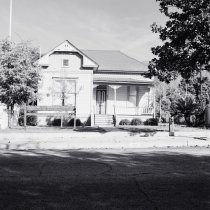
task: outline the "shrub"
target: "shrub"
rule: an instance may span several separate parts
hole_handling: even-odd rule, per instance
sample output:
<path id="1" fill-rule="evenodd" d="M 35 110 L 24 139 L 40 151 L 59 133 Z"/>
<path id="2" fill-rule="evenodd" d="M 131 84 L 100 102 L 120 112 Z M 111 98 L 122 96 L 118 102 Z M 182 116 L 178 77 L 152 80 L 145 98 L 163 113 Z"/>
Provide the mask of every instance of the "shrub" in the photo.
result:
<path id="1" fill-rule="evenodd" d="M 37 126 L 38 122 L 37 124 L 37 116 L 27 116 L 26 121 L 26 125 L 31 126 Z M 24 126 L 24 110 L 22 109 L 20 109 L 18 120 L 18 124 L 21 126 Z"/>
<path id="2" fill-rule="evenodd" d="M 116 117 L 117 116 L 113 115 L 113 125 L 116 126 Z"/>
<path id="3" fill-rule="evenodd" d="M 84 126 L 91 126 L 91 116 L 89 116 L 87 120 L 84 122 Z"/>
<path id="4" fill-rule="evenodd" d="M 53 118 L 52 125 L 53 126 L 61 126 L 61 119 L 59 118 L 55 118 L 54 120 Z"/>
<path id="5" fill-rule="evenodd" d="M 119 124 L 120 125 L 130 125 L 131 123 L 128 119 L 124 119 L 120 121 Z"/>
<path id="6" fill-rule="evenodd" d="M 157 126 L 158 124 L 158 119 L 156 118 L 151 118 L 147 119 L 144 123 L 144 125 L 146 125 Z"/>
<path id="7" fill-rule="evenodd" d="M 48 126 L 61 126 L 61 118 L 59 117 L 47 117 L 46 120 Z M 63 117 L 62 124 L 64 126 L 68 126 L 69 122 L 70 118 L 71 119 L 69 116 L 65 117 L 67 116 Z"/>
<path id="8" fill-rule="evenodd" d="M 141 125 L 142 124 L 142 120 L 138 118 L 134 118 L 133 120 L 132 118 L 131 125 Z"/>
<path id="9" fill-rule="evenodd" d="M 82 126 L 83 125 L 80 119 L 76 119 L 76 126 Z M 69 121 L 68 125 L 70 126 L 74 126 L 74 118 L 73 118 Z"/>

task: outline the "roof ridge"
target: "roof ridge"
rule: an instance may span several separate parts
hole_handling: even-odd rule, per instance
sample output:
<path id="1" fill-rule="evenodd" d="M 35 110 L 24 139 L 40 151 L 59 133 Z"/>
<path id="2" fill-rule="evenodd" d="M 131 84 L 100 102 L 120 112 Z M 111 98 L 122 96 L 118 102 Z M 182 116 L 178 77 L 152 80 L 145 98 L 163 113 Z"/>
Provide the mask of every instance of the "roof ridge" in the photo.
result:
<path id="1" fill-rule="evenodd" d="M 109 51 L 114 52 L 121 52 L 118 50 L 107 50 L 99 49 L 101 50 L 90 49 L 92 50 L 86 49 L 79 49 L 82 51 L 107 51 L 111 52 Z"/>
<path id="2" fill-rule="evenodd" d="M 131 59 L 136 61 L 147 67 L 149 67 L 141 61 L 138 60 L 130 56 L 129 56 L 123 52 L 121 51 L 119 51 L 120 53 L 126 56 Z"/>

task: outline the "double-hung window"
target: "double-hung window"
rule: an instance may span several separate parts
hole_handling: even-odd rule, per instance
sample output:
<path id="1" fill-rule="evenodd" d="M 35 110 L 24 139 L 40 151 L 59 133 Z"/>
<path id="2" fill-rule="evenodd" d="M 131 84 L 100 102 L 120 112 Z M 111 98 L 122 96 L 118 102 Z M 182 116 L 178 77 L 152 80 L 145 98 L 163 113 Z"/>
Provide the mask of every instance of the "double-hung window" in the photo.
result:
<path id="1" fill-rule="evenodd" d="M 70 105 L 75 106 L 76 102 L 76 80 L 72 79 L 54 78 L 53 81 L 53 105 L 64 106 L 68 106 Z"/>
<path id="2" fill-rule="evenodd" d="M 138 94 L 137 87 L 135 86 L 127 86 L 127 97 L 128 95 L 127 106 L 130 107 L 135 107 L 137 106 L 137 102 Z"/>

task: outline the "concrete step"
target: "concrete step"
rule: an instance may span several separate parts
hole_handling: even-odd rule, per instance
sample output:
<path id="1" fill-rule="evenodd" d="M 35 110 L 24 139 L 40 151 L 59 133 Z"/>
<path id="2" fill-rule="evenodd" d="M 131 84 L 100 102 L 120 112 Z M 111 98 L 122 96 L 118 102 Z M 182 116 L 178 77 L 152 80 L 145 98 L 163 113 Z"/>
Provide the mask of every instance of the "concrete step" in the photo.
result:
<path id="1" fill-rule="evenodd" d="M 115 125 L 113 124 L 95 124 L 95 126 L 106 127 L 111 127 Z"/>
<path id="2" fill-rule="evenodd" d="M 113 115 L 95 115 L 95 125 L 100 126 L 113 126 Z"/>
<path id="3" fill-rule="evenodd" d="M 104 120 L 112 120 L 114 118 L 101 118 L 95 117 L 95 119 Z"/>
<path id="4" fill-rule="evenodd" d="M 113 120 L 101 120 L 97 119 L 97 120 L 94 121 L 96 122 L 113 122 Z"/>

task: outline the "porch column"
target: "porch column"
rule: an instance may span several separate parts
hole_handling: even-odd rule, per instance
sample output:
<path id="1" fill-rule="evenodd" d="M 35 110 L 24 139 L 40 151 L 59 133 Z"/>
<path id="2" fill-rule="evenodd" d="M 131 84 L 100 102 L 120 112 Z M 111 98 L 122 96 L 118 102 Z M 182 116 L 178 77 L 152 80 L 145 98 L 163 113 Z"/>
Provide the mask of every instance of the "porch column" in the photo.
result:
<path id="1" fill-rule="evenodd" d="M 96 109 L 96 105 L 95 101 L 93 99 L 94 92 L 94 88 L 96 88 L 100 85 L 98 84 L 93 84 L 92 87 L 93 87 L 92 90 L 92 94 L 91 101 L 92 101 L 95 103 L 92 104 L 91 111 L 91 126 L 94 126 L 95 124 L 95 119 Z"/>
<path id="2" fill-rule="evenodd" d="M 109 85 L 114 91 L 114 115 L 116 115 L 116 108 L 117 94 L 117 89 L 121 87 L 120 85 Z"/>

